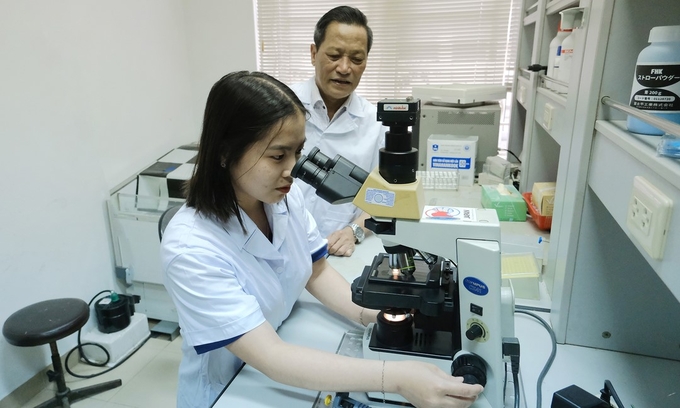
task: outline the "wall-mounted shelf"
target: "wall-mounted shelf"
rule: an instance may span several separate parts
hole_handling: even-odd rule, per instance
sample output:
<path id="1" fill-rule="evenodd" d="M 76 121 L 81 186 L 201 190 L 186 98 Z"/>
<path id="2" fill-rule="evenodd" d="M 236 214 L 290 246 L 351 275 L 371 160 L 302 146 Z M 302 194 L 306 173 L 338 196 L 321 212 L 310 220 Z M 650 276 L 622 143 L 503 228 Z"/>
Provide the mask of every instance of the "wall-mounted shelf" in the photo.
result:
<path id="1" fill-rule="evenodd" d="M 602 104 L 612 107 L 658 128 L 666 133 L 680 137 L 680 124 L 674 123 L 660 117 L 639 109 L 616 101 L 608 96 L 601 97 Z"/>
<path id="2" fill-rule="evenodd" d="M 642 164 L 654 172 L 660 177 L 676 188 L 680 190 L 680 160 L 659 156 L 656 152 L 656 147 L 660 138 L 659 136 L 649 136 L 632 133 L 627 131 L 626 121 L 622 120 L 609 121 L 603 120 L 597 120 L 595 127 L 597 133 L 609 139 L 614 144 L 635 158 Z"/>
<path id="3" fill-rule="evenodd" d="M 539 16 L 539 13 L 537 12 L 533 12 L 533 13 L 528 15 L 524 18 L 523 23 L 526 26 L 528 26 L 536 23 Z"/>
<path id="4" fill-rule="evenodd" d="M 546 6 L 546 15 L 552 15 L 558 13 L 563 10 L 568 8 L 575 7 L 579 6 L 579 0 L 551 0 Z"/>
<path id="5" fill-rule="evenodd" d="M 539 181 L 556 181 L 556 189 L 550 248 L 542 276 L 552 298 L 551 321 L 559 342 L 671 358 L 680 358 L 677 340 L 671 345 L 656 319 L 649 319 L 640 309 L 640 305 L 654 304 L 653 310 L 663 310 L 665 321 L 680 321 L 680 257 L 680 175 L 680 160 L 661 157 L 656 154 L 657 138 L 632 134 L 626 131 L 625 114 L 601 103 L 604 94 L 619 102 L 629 99 L 637 55 L 645 46 L 651 27 L 677 24 L 680 7 L 678 0 L 551 0 L 539 0 L 535 11 L 523 18 L 520 27 L 519 67 L 547 64 L 549 43 L 556 33 L 560 10 L 575 7 L 584 8 L 583 26 L 578 31 L 570 78 L 562 83 L 566 93 L 553 92 L 554 81 L 542 74 L 534 74 L 528 78 L 518 69 L 514 91 L 524 90 L 524 97 L 515 96 L 511 122 L 512 136 L 521 139 L 522 157 L 520 188 L 522 192 L 530 191 L 533 183 Z M 675 204 L 667 239 L 667 248 L 662 260 L 652 259 L 632 237 L 626 226 L 627 211 L 635 175 L 643 177 L 670 197 Z M 653 340 L 643 340 L 640 331 L 659 332 Z M 673 326 L 671 337 L 680 338 L 680 328 Z M 604 332 L 612 334 L 607 339 L 602 336 Z"/>

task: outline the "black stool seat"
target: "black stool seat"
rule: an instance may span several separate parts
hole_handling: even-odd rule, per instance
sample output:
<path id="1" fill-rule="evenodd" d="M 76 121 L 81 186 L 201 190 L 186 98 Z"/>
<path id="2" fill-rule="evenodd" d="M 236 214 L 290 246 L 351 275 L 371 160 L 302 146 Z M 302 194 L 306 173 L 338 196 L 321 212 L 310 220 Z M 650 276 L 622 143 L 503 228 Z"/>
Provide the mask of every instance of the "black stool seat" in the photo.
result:
<path id="1" fill-rule="evenodd" d="M 49 344 L 51 351 L 53 370 L 48 370 L 47 375 L 50 382 L 56 382 L 57 388 L 55 397 L 37 406 L 36 408 L 49 408 L 56 407 L 69 408 L 71 403 L 101 392 L 115 388 L 123 384 L 119 379 L 74 390 L 70 390 L 66 385 L 61 359 L 57 346 L 57 341 L 81 329 L 89 319 L 90 313 L 88 304 L 81 299 L 71 298 L 63 298 L 44 301 L 27 306 L 12 314 L 5 322 L 3 326 L 3 335 L 10 344 L 21 347 L 28 347 Z"/>
<path id="2" fill-rule="evenodd" d="M 72 298 L 46 300 L 26 307 L 12 314 L 5 322 L 3 328 L 3 335 L 11 345 L 23 347 L 31 347 L 45 344 L 62 339 L 82 328 L 89 319 L 90 311 L 86 302 L 80 299 Z"/>

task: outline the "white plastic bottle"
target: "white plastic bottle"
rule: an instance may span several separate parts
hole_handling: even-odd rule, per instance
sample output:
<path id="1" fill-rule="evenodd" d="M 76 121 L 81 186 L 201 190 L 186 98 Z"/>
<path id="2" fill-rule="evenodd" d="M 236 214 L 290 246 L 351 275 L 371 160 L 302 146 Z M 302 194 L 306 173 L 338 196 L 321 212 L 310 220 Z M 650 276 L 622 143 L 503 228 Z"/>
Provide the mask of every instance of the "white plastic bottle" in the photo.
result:
<path id="1" fill-rule="evenodd" d="M 638 56 L 631 94 L 630 105 L 673 122 L 680 124 L 680 25 L 654 27 L 650 32 L 649 39 L 650 45 L 643 49 Z M 663 135 L 663 131 L 629 115 L 627 124 L 628 130 L 632 132 L 650 135 Z"/>
<path id="2" fill-rule="evenodd" d="M 547 76 L 554 79 L 557 79 L 557 75 L 559 71 L 559 58 L 561 51 L 561 46 L 564 39 L 571 33 L 572 29 L 562 29 L 562 24 L 560 21 L 558 28 L 557 34 L 551 41 L 549 47 L 549 54 Z M 546 81 L 546 87 L 549 89 L 554 89 L 554 84 L 550 81 Z"/>
<path id="3" fill-rule="evenodd" d="M 559 63 L 557 71 L 557 79 L 562 82 L 568 83 L 571 71 L 576 36 L 581 24 L 582 8 L 574 8 L 565 10 L 559 13 L 562 15 L 562 22 L 565 29 L 571 28 L 571 32 L 563 39 L 560 49 L 560 54 Z M 562 93 L 567 93 L 568 91 L 567 87 L 558 84 L 555 88 L 556 91 Z"/>

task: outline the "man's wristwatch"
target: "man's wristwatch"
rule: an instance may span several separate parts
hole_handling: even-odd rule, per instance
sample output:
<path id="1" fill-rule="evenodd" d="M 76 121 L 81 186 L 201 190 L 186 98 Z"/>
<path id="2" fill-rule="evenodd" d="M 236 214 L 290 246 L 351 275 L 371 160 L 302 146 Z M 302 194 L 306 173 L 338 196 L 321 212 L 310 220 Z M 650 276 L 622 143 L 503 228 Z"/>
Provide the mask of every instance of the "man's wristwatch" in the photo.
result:
<path id="1" fill-rule="evenodd" d="M 363 229 L 358 225 L 354 223 L 350 223 L 349 226 L 352 230 L 355 239 L 355 243 L 360 243 L 364 240 L 365 236 L 365 233 Z"/>

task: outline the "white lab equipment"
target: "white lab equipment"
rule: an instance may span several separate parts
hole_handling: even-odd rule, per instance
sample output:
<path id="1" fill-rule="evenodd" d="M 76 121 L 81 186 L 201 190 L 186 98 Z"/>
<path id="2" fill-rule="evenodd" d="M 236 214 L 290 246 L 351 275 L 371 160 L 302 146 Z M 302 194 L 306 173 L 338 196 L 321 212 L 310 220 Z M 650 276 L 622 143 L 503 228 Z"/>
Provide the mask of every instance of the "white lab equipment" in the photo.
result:
<path id="1" fill-rule="evenodd" d="M 414 125 L 412 143 L 419 152 L 418 170 L 423 171 L 427 170 L 428 137 L 434 135 L 478 136 L 475 163 L 475 173 L 479 173 L 487 156 L 497 156 L 500 126 L 501 110 L 498 100 L 505 99 L 507 94 L 506 87 L 499 85 L 465 84 L 450 84 L 439 86 L 419 86 L 412 89 L 413 97 L 421 100 L 419 124 Z"/>
<path id="2" fill-rule="evenodd" d="M 197 144 L 187 144 L 171 150 L 138 174 L 132 176 L 129 181 L 111 195 L 107 202 L 117 278 L 126 294 L 141 296 L 136 309 L 150 318 L 162 321 L 151 330 L 175 336 L 178 331 L 176 310 L 163 284 L 159 255 L 160 247 L 158 225 L 159 218 L 167 208 L 183 204 L 182 191 L 182 183 L 191 176 L 197 152 Z"/>

